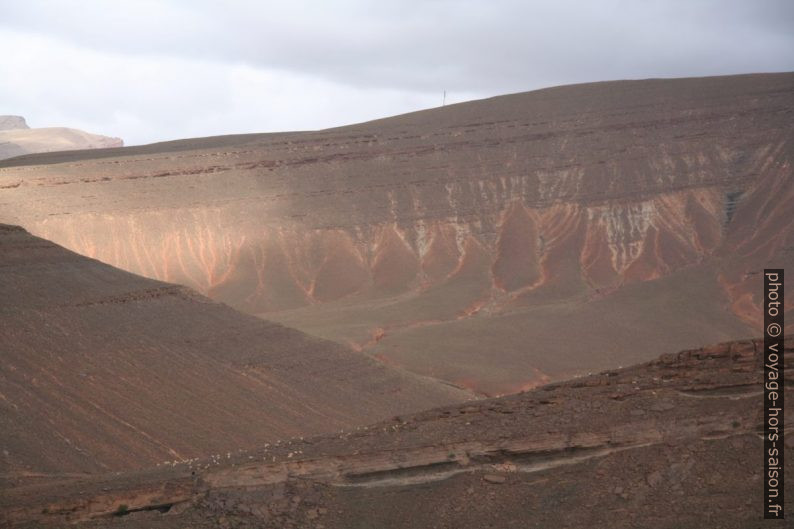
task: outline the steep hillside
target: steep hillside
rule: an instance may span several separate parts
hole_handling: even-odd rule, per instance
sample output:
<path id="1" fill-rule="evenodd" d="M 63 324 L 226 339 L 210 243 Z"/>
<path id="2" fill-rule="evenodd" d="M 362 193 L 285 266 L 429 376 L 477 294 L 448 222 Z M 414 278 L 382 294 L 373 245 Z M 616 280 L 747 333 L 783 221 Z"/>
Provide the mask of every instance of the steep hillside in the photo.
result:
<path id="1" fill-rule="evenodd" d="M 39 479 L 51 473 L 108 471 L 149 467 L 160 462 L 250 447 L 285 437 L 326 432 L 468 398 L 466 393 L 438 382 L 397 371 L 339 345 L 235 311 L 185 288 L 140 277 L 73 253 L 12 226 L 0 225 L 0 474 L 4 485 Z"/>
<path id="2" fill-rule="evenodd" d="M 0 220 L 17 223 L 72 250 L 148 277 L 184 284 L 235 307 L 368 352 L 384 361 L 495 395 L 580 373 L 645 360 L 667 351 L 760 333 L 760 269 L 792 266 L 792 180 L 794 73 L 704 78 L 610 82 L 560 87 L 466 103 L 325 131 L 185 140 L 141 147 L 23 157 L 0 168 Z"/>
<path id="3" fill-rule="evenodd" d="M 785 521 L 762 520 L 761 369 L 762 341 L 742 341 L 666 355 L 650 363 L 551 385 L 513 396 L 436 409 L 329 436 L 293 440 L 246 453 L 217 456 L 147 471 L 89 479 L 70 479 L 11 490 L 0 502 L 8 525 L 23 527 L 59 526 L 69 522 L 88 528 L 326 528 L 472 528 L 495 527 L 725 528 L 784 527 Z M 794 340 L 785 345 L 785 390 L 789 398 L 794 384 Z M 794 429 L 788 429 L 785 448 L 786 473 L 794 472 Z M 787 511 L 794 507 L 791 495 L 787 495 Z M 792 424 L 794 414 L 788 413 L 785 424 Z"/>

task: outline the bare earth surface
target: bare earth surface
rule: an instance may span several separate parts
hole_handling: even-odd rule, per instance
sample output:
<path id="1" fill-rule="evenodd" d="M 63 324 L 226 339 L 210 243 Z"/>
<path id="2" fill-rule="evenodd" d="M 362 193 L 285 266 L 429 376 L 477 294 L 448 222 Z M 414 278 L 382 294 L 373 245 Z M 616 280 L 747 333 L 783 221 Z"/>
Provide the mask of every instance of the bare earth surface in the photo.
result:
<path id="1" fill-rule="evenodd" d="M 0 120 L 0 160 L 33 153 L 41 153 L 82 149 L 110 148 L 123 146 L 122 139 L 88 133 L 77 129 L 60 127 L 38 128 L 31 129 L 22 116 L 11 116 L 1 115 Z"/>
<path id="2" fill-rule="evenodd" d="M 481 528 L 486 527 L 737 528 L 784 527 L 782 522 L 762 521 L 761 342 L 746 340 L 666 355 L 652 362 L 546 386 L 520 394 L 431 410 L 328 436 L 289 440 L 246 452 L 227 453 L 144 471 L 84 478 L 64 476 L 6 491 L 0 500 L 1 521 L 12 527 L 50 527 L 72 523 L 85 528 L 347 528 Z M 789 399 L 794 385 L 794 340 L 786 341 L 784 385 Z M 794 430 L 787 431 L 786 473 L 794 472 Z M 791 513 L 794 503 L 788 493 L 786 508 Z M 792 425 L 794 414 L 788 413 L 785 420 Z"/>
<path id="3" fill-rule="evenodd" d="M 238 312 L 183 287 L 143 278 L 76 254 L 14 226 L 0 225 L 0 485 L 4 490 L 58 475 L 135 469 L 224 450 L 248 448 L 286 437 L 321 433 L 377 421 L 401 413 L 467 400 L 471 395 L 453 387 L 391 368 L 342 346 Z"/>
<path id="4" fill-rule="evenodd" d="M 624 81 L 566 86 L 466 103 L 326 131 L 234 136 L 178 141 L 139 147 L 34 155 L 0 162 L 0 221 L 19 225 L 72 250 L 144 276 L 190 286 L 216 300 L 377 356 L 382 361 L 489 395 L 509 393 L 573 375 L 648 360 L 664 352 L 760 334 L 761 269 L 793 266 L 793 163 L 794 73 L 685 79 Z"/>

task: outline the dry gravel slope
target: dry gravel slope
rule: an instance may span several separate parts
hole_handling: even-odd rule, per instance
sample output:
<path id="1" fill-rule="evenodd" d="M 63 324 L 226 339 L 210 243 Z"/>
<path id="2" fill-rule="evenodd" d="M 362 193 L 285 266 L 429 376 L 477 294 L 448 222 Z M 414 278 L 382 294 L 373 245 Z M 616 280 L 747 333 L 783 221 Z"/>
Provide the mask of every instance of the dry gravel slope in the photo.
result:
<path id="1" fill-rule="evenodd" d="M 8 523 L 24 527 L 48 527 L 71 522 L 85 528 L 326 528 L 472 528 L 493 527 L 736 528 L 785 527 L 784 523 L 762 520 L 761 359 L 762 341 L 744 340 L 666 355 L 649 363 L 546 386 L 524 393 L 410 414 L 336 435 L 291 440 L 244 453 L 122 475 L 108 475 L 90 480 L 74 478 L 11 491 L 3 501 Z M 785 344 L 784 388 L 789 398 L 794 384 L 794 339 Z M 784 449 L 787 475 L 794 471 L 794 430 L 789 426 Z M 794 502 L 788 494 L 786 508 L 790 513 Z M 785 423 L 791 425 L 794 417 L 789 410 Z"/>
<path id="2" fill-rule="evenodd" d="M 13 226 L 0 225 L 0 474 L 5 485 L 36 479 L 41 473 L 90 472 L 140 468 L 160 462 L 249 447 L 279 438 L 320 433 L 386 418 L 396 414 L 468 399 L 468 394 L 450 386 L 392 369 L 340 345 L 238 312 L 183 287 L 143 278 L 79 255 Z"/>

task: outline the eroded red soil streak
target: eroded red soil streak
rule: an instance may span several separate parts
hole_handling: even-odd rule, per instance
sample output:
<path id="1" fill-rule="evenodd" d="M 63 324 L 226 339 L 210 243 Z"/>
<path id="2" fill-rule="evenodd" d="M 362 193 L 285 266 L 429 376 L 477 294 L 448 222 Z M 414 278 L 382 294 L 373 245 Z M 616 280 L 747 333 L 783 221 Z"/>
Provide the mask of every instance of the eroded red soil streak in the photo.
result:
<path id="1" fill-rule="evenodd" d="M 401 297 L 416 302 L 388 312 L 372 325 L 392 337 L 403 330 L 474 317 L 487 318 L 514 307 L 535 306 L 554 301 L 582 307 L 637 285 L 678 277 L 697 266 L 709 271 L 709 288 L 691 284 L 692 296 L 708 295 L 711 311 L 702 324 L 705 341 L 746 334 L 746 323 L 758 329 L 759 269 L 792 266 L 792 188 L 790 110 L 794 104 L 794 74 L 604 83 L 517 94 L 327 131 L 191 140 L 174 145 L 148 146 L 98 153 L 69 153 L 22 160 L 18 167 L 0 167 L 1 221 L 13 222 L 80 253 L 145 276 L 186 285 L 243 311 L 267 316 L 303 309 L 335 311 L 339 301 L 359 304 L 360 310 Z M 361 338 L 359 327 L 349 332 L 343 323 L 338 340 L 365 349 L 378 342 Z M 416 307 L 439 306 L 450 302 L 427 317 L 412 314 Z"/>
<path id="2" fill-rule="evenodd" d="M 159 463 L 166 459 L 185 459 L 225 448 L 239 449 L 286 437 L 332 430 L 438 404 L 466 400 L 470 395 L 445 385 L 393 370 L 341 346 L 234 310 L 182 286 L 162 283 L 113 268 L 33 236 L 21 228 L 0 224 L 0 300 L 0 347 L 4 366 L 0 373 L 0 401 L 4 410 L 3 420 L 12 421 L 14 427 L 0 428 L 0 470 L 4 481 L 18 476 L 17 471 L 48 473 L 130 470 Z"/>

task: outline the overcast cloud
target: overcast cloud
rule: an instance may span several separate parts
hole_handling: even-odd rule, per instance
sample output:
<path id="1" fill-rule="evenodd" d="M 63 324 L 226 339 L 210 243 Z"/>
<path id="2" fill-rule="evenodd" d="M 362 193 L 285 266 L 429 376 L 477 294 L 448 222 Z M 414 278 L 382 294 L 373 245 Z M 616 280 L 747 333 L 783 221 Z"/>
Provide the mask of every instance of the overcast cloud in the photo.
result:
<path id="1" fill-rule="evenodd" d="M 0 0 L 0 114 L 24 114 L 31 126 L 69 126 L 124 138 L 127 144 L 228 133 L 315 129 L 346 124 L 440 105 L 445 89 L 448 103 L 568 83 L 631 78 L 694 76 L 794 70 L 794 2 L 787 0 L 571 0 L 525 1 L 514 0 L 290 1 L 286 2 L 185 0 L 111 2 L 104 0 Z"/>

